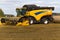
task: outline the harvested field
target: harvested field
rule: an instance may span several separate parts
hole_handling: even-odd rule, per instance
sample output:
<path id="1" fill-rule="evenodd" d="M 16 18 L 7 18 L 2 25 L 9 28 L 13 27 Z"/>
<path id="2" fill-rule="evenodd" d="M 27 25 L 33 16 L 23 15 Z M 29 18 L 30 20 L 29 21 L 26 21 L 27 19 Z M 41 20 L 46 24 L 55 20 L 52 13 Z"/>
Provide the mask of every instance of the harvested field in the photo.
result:
<path id="1" fill-rule="evenodd" d="M 54 20 L 54 22 L 60 22 L 60 14 L 59 16 L 57 15 L 58 16 L 53 16 Z"/>
<path id="2" fill-rule="evenodd" d="M 0 29 L 0 40 L 60 40 L 60 24 L 55 23 L 57 24 L 51 23 L 53 24 L 46 24 L 48 25 L 40 24 L 33 25 L 27 26 L 16 26 L 18 27 L 14 26 L 10 26 L 8 25 L 6 26 L 2 26 Z"/>
<path id="3" fill-rule="evenodd" d="M 60 40 L 60 23 L 52 23 L 48 24 L 44 25 L 46 24 L 38 24 L 27 26 L 20 26 L 6 25 L 0 26 L 0 40 Z M 60 16 L 53 16 L 55 22 L 60 22 L 60 18 L 59 20 Z"/>

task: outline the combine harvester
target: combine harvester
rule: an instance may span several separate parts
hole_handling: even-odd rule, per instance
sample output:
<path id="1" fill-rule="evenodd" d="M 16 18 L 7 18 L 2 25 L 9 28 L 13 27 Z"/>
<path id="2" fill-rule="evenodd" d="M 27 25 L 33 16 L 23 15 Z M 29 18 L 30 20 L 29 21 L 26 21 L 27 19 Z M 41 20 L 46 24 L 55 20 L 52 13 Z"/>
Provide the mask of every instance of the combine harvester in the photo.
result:
<path id="1" fill-rule="evenodd" d="M 52 12 L 54 9 L 54 7 L 41 7 L 34 5 L 25 5 L 21 8 L 16 8 L 16 11 L 18 15 L 16 16 L 20 16 L 19 17 L 17 21 L 15 20 L 16 18 L 13 20 L 11 20 L 15 22 L 14 23 L 18 26 L 21 25 L 25 26 L 26 25 L 30 25 L 38 23 L 47 24 L 53 21 Z M 2 18 L 1 22 L 3 23 L 4 22 L 5 23 L 7 21 L 6 18 Z M 9 19 L 9 18 L 8 17 L 8 19 Z M 3 21 L 3 19 L 4 19 L 4 20 Z M 13 23 L 14 22 L 12 22 L 12 23 Z"/>
<path id="2" fill-rule="evenodd" d="M 22 18 L 20 18 L 17 25 L 23 25 L 24 23 L 24 22 L 28 24 L 30 25 L 33 24 L 38 23 L 47 24 L 53 21 L 52 12 L 54 9 L 54 7 L 41 7 L 34 5 L 25 5 L 21 8 L 16 8 L 17 13 L 21 15 L 18 15 Z M 27 21 L 28 22 L 26 22 L 26 21 Z"/>

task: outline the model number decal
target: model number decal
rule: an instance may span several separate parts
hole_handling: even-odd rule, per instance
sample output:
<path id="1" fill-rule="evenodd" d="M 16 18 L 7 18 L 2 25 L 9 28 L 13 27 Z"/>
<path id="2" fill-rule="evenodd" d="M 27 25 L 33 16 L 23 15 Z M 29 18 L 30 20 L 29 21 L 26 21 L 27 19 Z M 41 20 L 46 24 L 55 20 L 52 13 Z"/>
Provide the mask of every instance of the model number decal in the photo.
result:
<path id="1" fill-rule="evenodd" d="M 47 11 L 39 11 L 41 12 L 36 12 L 35 15 L 38 15 Z"/>

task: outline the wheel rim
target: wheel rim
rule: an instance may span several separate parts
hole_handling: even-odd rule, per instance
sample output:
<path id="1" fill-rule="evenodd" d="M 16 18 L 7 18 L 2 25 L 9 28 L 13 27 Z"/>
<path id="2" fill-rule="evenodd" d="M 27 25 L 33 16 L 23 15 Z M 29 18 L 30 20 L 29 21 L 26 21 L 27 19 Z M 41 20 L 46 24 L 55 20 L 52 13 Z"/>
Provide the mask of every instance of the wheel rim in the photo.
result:
<path id="1" fill-rule="evenodd" d="M 33 20 L 32 21 L 31 19 L 30 24 L 33 24 Z"/>
<path id="2" fill-rule="evenodd" d="M 48 24 L 48 20 L 46 20 L 45 19 L 44 24 Z"/>

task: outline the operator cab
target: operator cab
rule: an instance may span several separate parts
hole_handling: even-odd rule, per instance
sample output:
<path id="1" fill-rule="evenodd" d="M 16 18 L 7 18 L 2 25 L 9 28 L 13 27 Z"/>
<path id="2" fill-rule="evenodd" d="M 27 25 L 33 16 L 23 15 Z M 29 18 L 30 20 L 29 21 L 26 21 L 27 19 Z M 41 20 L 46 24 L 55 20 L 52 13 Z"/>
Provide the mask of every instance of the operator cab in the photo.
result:
<path id="1" fill-rule="evenodd" d="M 18 15 L 24 15 L 26 12 L 26 8 L 25 7 L 20 9 L 18 8 L 16 8 L 16 11 Z"/>

